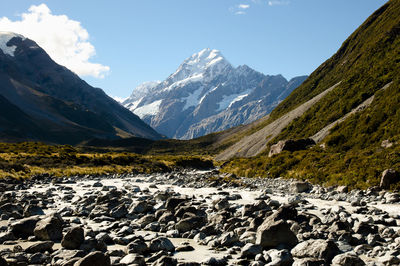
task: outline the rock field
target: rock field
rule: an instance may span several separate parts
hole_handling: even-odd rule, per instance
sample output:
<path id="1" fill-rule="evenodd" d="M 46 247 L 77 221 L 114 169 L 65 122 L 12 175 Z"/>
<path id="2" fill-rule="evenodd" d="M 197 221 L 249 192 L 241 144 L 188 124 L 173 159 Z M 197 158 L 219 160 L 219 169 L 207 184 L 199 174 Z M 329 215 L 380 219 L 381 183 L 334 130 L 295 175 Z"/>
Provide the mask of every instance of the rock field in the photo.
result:
<path id="1" fill-rule="evenodd" d="M 189 171 L 148 175 L 114 175 L 99 177 L 36 178 L 22 182 L 7 180 L 0 180 L 0 265 L 194 265 L 400 265 L 400 194 L 373 188 L 366 191 L 357 190 L 347 191 L 347 187 L 325 188 L 300 181 L 279 179 L 246 179 L 233 176 L 224 179 L 234 181 L 229 183 L 212 177 L 223 175 L 214 171 Z"/>

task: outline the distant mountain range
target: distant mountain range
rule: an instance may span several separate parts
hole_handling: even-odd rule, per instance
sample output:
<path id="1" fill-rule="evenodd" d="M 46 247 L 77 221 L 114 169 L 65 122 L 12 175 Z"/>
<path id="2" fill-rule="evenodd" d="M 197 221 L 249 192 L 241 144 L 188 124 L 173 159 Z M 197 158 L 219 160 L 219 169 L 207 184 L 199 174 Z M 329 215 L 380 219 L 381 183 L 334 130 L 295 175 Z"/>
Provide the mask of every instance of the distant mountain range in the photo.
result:
<path id="1" fill-rule="evenodd" d="M 0 31 L 0 141 L 37 140 L 56 143 L 65 143 L 74 144 L 94 138 L 113 139 L 124 137 L 140 137 L 158 140 L 163 137 L 145 123 L 138 117 L 109 97 L 100 89 L 92 87 L 82 80 L 75 74 L 66 68 L 55 63 L 44 50 L 33 41 L 17 34 Z"/>
<path id="2" fill-rule="evenodd" d="M 172 138 L 189 139 L 254 121 L 266 115 L 307 78 L 306 76 L 297 77 L 288 81 L 281 75 L 265 75 L 256 71 L 245 65 L 235 68 L 217 50 L 205 49 L 185 60 L 174 73 L 162 82 L 147 82 L 134 89 L 130 97 L 124 101 L 123 105 L 141 118 L 160 133 Z"/>

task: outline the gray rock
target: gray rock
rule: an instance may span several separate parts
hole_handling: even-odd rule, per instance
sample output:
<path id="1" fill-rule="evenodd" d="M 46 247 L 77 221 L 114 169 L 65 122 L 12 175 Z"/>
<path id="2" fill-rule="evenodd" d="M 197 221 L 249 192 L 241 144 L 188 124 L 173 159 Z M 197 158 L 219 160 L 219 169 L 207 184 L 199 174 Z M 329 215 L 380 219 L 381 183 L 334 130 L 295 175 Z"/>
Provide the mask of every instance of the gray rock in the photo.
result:
<path id="1" fill-rule="evenodd" d="M 153 239 L 150 243 L 149 248 L 151 253 L 157 252 L 163 250 L 168 252 L 172 252 L 175 251 L 175 247 L 169 239 L 165 237 L 159 237 L 155 239 Z"/>
<path id="2" fill-rule="evenodd" d="M 398 172 L 396 170 L 392 169 L 385 169 L 382 174 L 380 183 L 380 187 L 384 189 L 389 189 L 390 187 L 390 185 L 394 184 L 400 181 L 400 176 Z"/>
<path id="3" fill-rule="evenodd" d="M 129 244 L 128 245 L 126 249 L 128 254 L 134 253 L 144 255 L 142 254 L 146 254 L 149 250 L 149 248 L 147 245 L 144 240 L 140 239 L 137 239 L 135 240 Z"/>
<path id="4" fill-rule="evenodd" d="M 129 214 L 147 213 L 153 209 L 153 206 L 149 205 L 146 201 L 141 201 L 134 203 L 130 206 L 129 210 Z"/>
<path id="5" fill-rule="evenodd" d="M 292 193 L 298 193 L 307 192 L 311 190 L 312 189 L 312 185 L 310 183 L 301 181 L 296 181 L 291 184 L 290 189 Z"/>
<path id="6" fill-rule="evenodd" d="M 58 214 L 53 214 L 38 222 L 37 222 L 36 226 L 34 230 L 34 234 L 38 239 L 43 240 L 50 240 L 54 241 L 61 240 L 63 236 L 62 234 L 63 224 L 64 223 L 60 215 Z"/>
<path id="7" fill-rule="evenodd" d="M 308 139 L 290 140 L 284 140 L 280 141 L 276 144 L 271 146 L 270 151 L 268 156 L 270 157 L 276 154 L 278 154 L 284 151 L 288 151 L 292 152 L 302 150 L 304 150 L 311 146 L 313 146 L 316 144 L 314 140 L 309 138 Z"/>
<path id="8" fill-rule="evenodd" d="M 26 253 L 42 253 L 46 251 L 47 251 L 51 252 L 54 244 L 54 242 L 50 241 L 44 241 L 42 242 L 36 243 L 31 245 L 27 248 L 25 250 Z"/>
<path id="9" fill-rule="evenodd" d="M 32 217 L 26 218 L 12 224 L 11 227 L 11 231 L 16 237 L 25 239 L 30 236 L 34 235 L 34 230 L 36 226 L 37 222 L 41 219 L 37 216 Z"/>
<path id="10" fill-rule="evenodd" d="M 39 253 L 34 253 L 36 254 L 32 254 L 29 258 L 29 263 L 35 265 L 44 265 L 49 260 L 49 256 L 45 255 L 47 254 Z M 0 266 L 4 266 L 1 263 L 0 261 Z"/>
<path id="11" fill-rule="evenodd" d="M 128 211 L 126 207 L 125 208 L 125 204 L 122 204 L 112 209 L 110 213 L 110 216 L 117 219 L 124 218 L 128 213 Z"/>
<path id="12" fill-rule="evenodd" d="M 326 265 L 325 261 L 320 259 L 312 258 L 302 258 L 300 259 L 295 259 L 293 265 L 291 266 L 322 266 Z"/>
<path id="13" fill-rule="evenodd" d="M 42 208 L 36 205 L 32 205 L 30 204 L 26 206 L 25 206 L 23 214 L 24 217 L 28 217 L 38 215 L 43 215 L 45 214 Z"/>
<path id="14" fill-rule="evenodd" d="M 365 265 L 364 261 L 357 256 L 357 255 L 350 253 L 343 253 L 345 254 L 341 254 L 334 257 L 332 261 L 332 265 L 343 266 L 361 266 Z"/>
<path id="15" fill-rule="evenodd" d="M 253 258 L 257 255 L 261 253 L 262 253 L 262 247 L 259 245 L 248 243 L 241 249 L 241 252 L 240 257 L 243 258 Z"/>
<path id="16" fill-rule="evenodd" d="M 288 250 L 285 249 L 281 250 L 274 249 L 267 251 L 267 255 L 270 257 L 271 261 L 265 265 L 272 266 L 289 266 L 293 264 L 293 260 L 292 256 Z"/>
<path id="17" fill-rule="evenodd" d="M 268 217 L 263 223 L 257 230 L 256 239 L 256 243 L 266 249 L 275 248 L 283 246 L 290 248 L 297 244 L 298 240 L 296 236 L 290 229 L 290 225 L 283 220 L 274 221 L 273 217 Z"/>
<path id="18" fill-rule="evenodd" d="M 305 258 L 309 257 L 318 259 L 322 259 L 329 264 L 335 256 L 340 252 L 337 246 L 333 241 L 329 240 L 318 239 L 316 240 L 312 239 L 300 243 L 293 248 L 291 252 L 294 257 L 301 258 Z"/>
<path id="19" fill-rule="evenodd" d="M 127 265 L 132 265 L 145 266 L 146 264 L 144 257 L 140 255 L 136 254 L 129 254 L 127 255 L 121 259 L 120 264 Z"/>
<path id="20" fill-rule="evenodd" d="M 99 251 L 95 251 L 90 253 L 76 262 L 75 262 L 74 266 L 110 266 L 111 264 L 109 256 L 108 256 L 103 253 Z"/>
<path id="21" fill-rule="evenodd" d="M 78 249 L 80 246 L 84 241 L 84 229 L 81 227 L 73 227 L 68 230 L 64 236 L 61 242 L 61 246 L 67 249 Z"/>
<path id="22" fill-rule="evenodd" d="M 177 264 L 177 259 L 173 258 L 169 256 L 163 256 L 160 258 L 151 265 L 154 266 L 176 266 Z"/>

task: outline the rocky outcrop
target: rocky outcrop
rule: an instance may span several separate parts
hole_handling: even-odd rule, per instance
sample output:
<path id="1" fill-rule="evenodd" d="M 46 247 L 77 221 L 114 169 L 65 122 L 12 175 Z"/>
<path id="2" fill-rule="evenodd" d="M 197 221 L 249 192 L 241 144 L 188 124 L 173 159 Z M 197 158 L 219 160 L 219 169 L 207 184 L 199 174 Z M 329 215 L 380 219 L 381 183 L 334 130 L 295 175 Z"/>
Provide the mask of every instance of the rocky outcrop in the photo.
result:
<path id="1" fill-rule="evenodd" d="M 304 150 L 316 144 L 314 140 L 309 138 L 308 139 L 290 140 L 286 140 L 280 141 L 276 144 L 272 145 L 269 152 L 269 157 L 280 153 L 284 151 L 294 152 L 295 151 Z"/>

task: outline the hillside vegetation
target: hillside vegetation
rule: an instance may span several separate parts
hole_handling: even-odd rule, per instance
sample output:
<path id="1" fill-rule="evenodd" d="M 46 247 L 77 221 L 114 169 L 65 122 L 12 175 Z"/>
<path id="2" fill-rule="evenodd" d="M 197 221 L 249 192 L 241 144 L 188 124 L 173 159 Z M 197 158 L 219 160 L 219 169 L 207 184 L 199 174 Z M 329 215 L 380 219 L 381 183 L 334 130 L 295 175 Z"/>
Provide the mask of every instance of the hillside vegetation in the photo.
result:
<path id="1" fill-rule="evenodd" d="M 282 130 L 280 134 L 268 142 L 263 153 L 255 158 L 232 159 L 223 170 L 249 176 L 282 176 L 302 178 L 331 185 L 336 184 L 344 184 L 356 187 L 376 185 L 382 170 L 389 167 L 400 169 L 399 161 L 400 119 L 400 1 L 394 0 L 387 3 L 371 15 L 341 46 L 337 53 L 315 70 L 305 82 L 288 96 L 270 115 L 269 119 L 245 132 L 241 132 L 241 137 L 254 133 L 317 95 L 328 88 L 340 82 L 338 86 Z M 348 118 L 343 122 L 333 127 L 327 137 L 322 141 L 326 148 L 322 149 L 318 145 L 309 150 L 292 153 L 285 152 L 270 159 L 267 155 L 270 146 L 280 140 L 309 138 L 326 126 L 344 116 L 374 94 L 375 98 L 370 106 Z M 388 149 L 381 148 L 381 142 L 388 139 L 394 145 Z M 389 84 L 385 90 L 379 90 Z"/>

